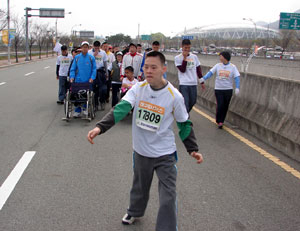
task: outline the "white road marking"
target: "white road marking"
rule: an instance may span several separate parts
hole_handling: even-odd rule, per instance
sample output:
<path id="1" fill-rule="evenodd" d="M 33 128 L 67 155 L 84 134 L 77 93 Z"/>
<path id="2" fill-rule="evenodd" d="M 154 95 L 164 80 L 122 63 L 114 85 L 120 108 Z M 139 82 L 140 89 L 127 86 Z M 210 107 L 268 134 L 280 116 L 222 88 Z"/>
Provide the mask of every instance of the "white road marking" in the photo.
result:
<path id="1" fill-rule="evenodd" d="M 35 73 L 36 72 L 32 72 L 25 74 L 25 76 L 28 76 Z"/>
<path id="2" fill-rule="evenodd" d="M 6 82 L 2 82 L 1 81 L 0 86 L 6 84 Z"/>
<path id="3" fill-rule="evenodd" d="M 49 66 L 45 67 L 43 68 L 46 69 L 50 68 L 50 66 Z"/>
<path id="4" fill-rule="evenodd" d="M 23 173 L 29 164 L 36 152 L 34 151 L 26 151 L 15 167 L 5 181 L 0 188 L 0 210 L 1 212 L 2 208 L 17 184 Z"/>

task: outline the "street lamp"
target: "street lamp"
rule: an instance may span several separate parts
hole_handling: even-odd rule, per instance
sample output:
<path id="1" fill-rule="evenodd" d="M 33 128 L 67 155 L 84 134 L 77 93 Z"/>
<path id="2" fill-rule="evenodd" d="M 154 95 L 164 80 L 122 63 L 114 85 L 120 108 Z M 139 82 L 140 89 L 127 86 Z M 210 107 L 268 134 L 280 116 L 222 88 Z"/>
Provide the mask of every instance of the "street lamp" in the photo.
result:
<path id="1" fill-rule="evenodd" d="M 73 26 L 72 25 L 71 31 L 71 35 L 72 37 L 72 32 L 73 32 L 75 36 L 76 36 L 76 35 L 73 30 L 73 28 L 77 26 L 81 26 L 83 24 L 77 24 Z"/>

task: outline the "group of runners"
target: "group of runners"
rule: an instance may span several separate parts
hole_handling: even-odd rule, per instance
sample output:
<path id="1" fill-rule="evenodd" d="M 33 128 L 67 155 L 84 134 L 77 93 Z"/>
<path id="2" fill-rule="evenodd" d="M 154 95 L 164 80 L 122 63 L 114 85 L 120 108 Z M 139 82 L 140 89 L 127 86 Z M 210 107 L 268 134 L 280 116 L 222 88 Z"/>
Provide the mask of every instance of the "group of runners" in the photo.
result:
<path id="1" fill-rule="evenodd" d="M 122 220 L 123 224 L 130 225 L 138 218 L 144 216 L 149 198 L 149 194 L 154 172 L 156 172 L 159 183 L 159 207 L 156 224 L 156 231 L 178 231 L 177 222 L 176 181 L 177 175 L 177 152 L 173 127 L 174 120 L 179 128 L 179 135 L 189 155 L 196 159 L 198 164 L 203 163 L 203 156 L 199 153 L 197 142 L 189 114 L 197 99 L 197 84 L 202 84 L 216 73 L 215 86 L 215 93 L 217 101 L 217 109 L 216 122 L 218 127 L 222 128 L 233 91 L 233 80 L 235 80 L 235 93 L 239 94 L 239 74 L 237 69 L 230 61 L 230 53 L 225 51 L 220 53 L 220 63 L 215 65 L 203 78 L 199 58 L 190 52 L 191 42 L 186 39 L 182 41 L 182 53 L 175 57 L 175 64 L 178 70 L 179 90 L 172 85 L 166 78 L 167 69 L 165 56 L 159 50 L 159 42 L 153 42 L 151 51 L 147 49 L 143 55 L 137 52 L 138 45 L 130 44 L 126 53 L 115 50 L 109 51 L 109 45 L 105 43 L 101 47 L 100 42 L 94 42 L 93 47 L 89 52 L 89 45 L 86 41 L 81 44 L 81 54 L 72 57 L 67 54 L 62 46 L 62 54 L 57 61 L 60 84 L 59 97 L 63 95 L 65 76 L 59 74 L 67 74 L 68 68 L 62 67 L 68 58 L 70 63 L 70 82 L 90 82 L 94 84 L 95 91 L 99 90 L 98 98 L 102 109 L 105 102 L 109 99 L 108 93 L 112 88 L 112 109 L 97 123 L 95 128 L 88 132 L 87 138 L 90 143 L 94 145 L 94 138 L 104 133 L 120 121 L 132 111 L 133 175 L 133 181 L 130 193 L 129 206 Z M 122 87 L 126 93 L 120 101 L 116 95 Z M 58 102 L 64 99 L 60 97 Z"/>

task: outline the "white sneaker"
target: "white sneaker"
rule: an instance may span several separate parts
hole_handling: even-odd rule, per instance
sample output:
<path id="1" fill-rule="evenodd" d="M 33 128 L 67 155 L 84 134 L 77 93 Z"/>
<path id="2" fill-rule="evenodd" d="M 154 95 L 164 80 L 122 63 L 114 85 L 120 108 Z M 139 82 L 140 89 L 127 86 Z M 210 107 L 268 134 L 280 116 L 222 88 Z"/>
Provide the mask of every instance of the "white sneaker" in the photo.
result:
<path id="1" fill-rule="evenodd" d="M 122 223 L 125 225 L 129 225 L 133 223 L 135 220 L 135 218 L 131 216 L 126 213 L 122 219 Z"/>
<path id="2" fill-rule="evenodd" d="M 83 110 L 83 114 L 86 116 L 88 116 L 88 111 L 87 110 Z"/>
<path id="3" fill-rule="evenodd" d="M 73 117 L 77 118 L 80 117 L 80 113 L 78 112 L 74 112 L 73 115 Z"/>

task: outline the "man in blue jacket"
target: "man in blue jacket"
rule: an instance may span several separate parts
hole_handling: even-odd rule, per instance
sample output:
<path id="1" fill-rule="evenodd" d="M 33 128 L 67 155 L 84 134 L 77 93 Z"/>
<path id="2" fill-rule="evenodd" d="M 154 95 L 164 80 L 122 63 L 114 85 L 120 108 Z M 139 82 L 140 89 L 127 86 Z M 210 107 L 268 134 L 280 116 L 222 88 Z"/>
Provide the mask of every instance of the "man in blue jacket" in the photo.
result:
<path id="1" fill-rule="evenodd" d="M 83 83 L 93 83 L 96 77 L 96 64 L 94 56 L 88 54 L 89 47 L 89 43 L 87 41 L 83 41 L 81 45 L 81 51 L 82 51 L 79 55 L 75 56 L 75 58 L 72 64 L 70 72 L 70 82 Z M 75 117 L 79 117 L 81 113 L 81 107 L 76 107 L 73 116 Z M 83 107 L 83 115 L 87 115 L 88 112 L 85 110 L 86 106 L 85 104 Z"/>

